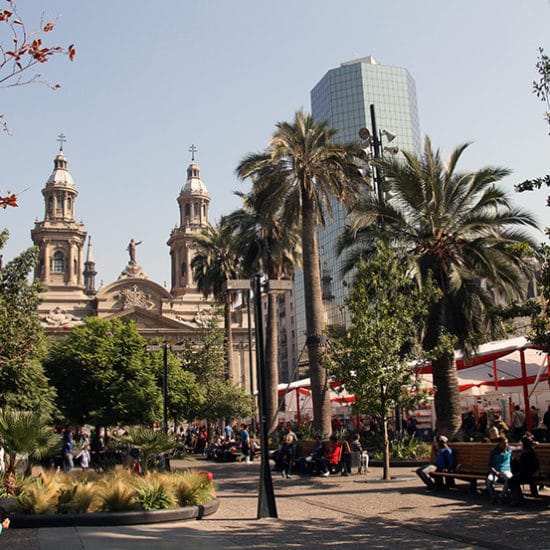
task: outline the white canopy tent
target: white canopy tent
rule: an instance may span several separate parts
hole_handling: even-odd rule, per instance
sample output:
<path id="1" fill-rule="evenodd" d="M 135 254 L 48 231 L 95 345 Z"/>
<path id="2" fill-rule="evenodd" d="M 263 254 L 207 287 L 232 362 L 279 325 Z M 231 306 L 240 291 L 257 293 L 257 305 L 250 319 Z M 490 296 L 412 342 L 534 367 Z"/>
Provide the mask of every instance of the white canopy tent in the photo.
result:
<path id="1" fill-rule="evenodd" d="M 458 373 L 460 390 L 464 398 L 486 396 L 487 400 L 499 398 L 518 404 L 522 404 L 526 414 L 528 426 L 531 426 L 530 405 L 534 403 L 540 409 L 545 408 L 550 404 L 550 363 L 547 353 L 536 349 L 524 336 L 510 339 L 492 342 L 480 346 L 475 355 L 466 361 L 461 353 L 456 352 L 455 357 Z M 279 385 L 279 398 L 285 397 L 285 411 L 295 415 L 300 423 L 300 418 L 311 412 L 310 378 Z M 339 408 L 354 401 L 354 396 L 335 389 L 331 393 L 331 401 L 337 415 Z M 425 365 L 416 370 L 427 390 L 433 390 L 431 365 Z M 332 388 L 340 388 L 339 381 L 331 382 Z"/>

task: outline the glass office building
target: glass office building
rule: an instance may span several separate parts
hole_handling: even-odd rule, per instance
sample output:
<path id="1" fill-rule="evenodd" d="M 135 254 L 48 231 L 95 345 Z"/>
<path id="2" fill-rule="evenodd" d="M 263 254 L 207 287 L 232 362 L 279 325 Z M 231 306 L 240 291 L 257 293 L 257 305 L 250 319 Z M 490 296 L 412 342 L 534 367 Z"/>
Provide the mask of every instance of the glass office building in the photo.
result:
<path id="1" fill-rule="evenodd" d="M 388 144 L 384 134 L 381 139 L 383 145 L 420 153 L 421 143 L 415 82 L 406 69 L 380 64 L 371 56 L 343 63 L 340 67 L 328 71 L 311 91 L 311 112 L 315 119 L 328 121 L 329 126 L 338 130 L 337 140 L 343 142 L 358 140 L 359 129 L 366 128 L 372 132 L 370 105 L 375 105 L 376 126 L 379 131 L 386 130 L 397 136 Z M 346 212 L 335 203 L 333 220 L 329 221 L 326 228 L 319 230 L 319 242 L 323 296 L 327 325 L 335 327 L 346 325 L 348 321 L 345 308 L 346 290 L 342 273 L 342 259 L 338 257 L 336 247 L 338 239 L 346 223 Z M 297 349 L 301 350 L 305 343 L 305 312 L 302 275 L 300 271 L 296 276 L 295 292 Z"/>

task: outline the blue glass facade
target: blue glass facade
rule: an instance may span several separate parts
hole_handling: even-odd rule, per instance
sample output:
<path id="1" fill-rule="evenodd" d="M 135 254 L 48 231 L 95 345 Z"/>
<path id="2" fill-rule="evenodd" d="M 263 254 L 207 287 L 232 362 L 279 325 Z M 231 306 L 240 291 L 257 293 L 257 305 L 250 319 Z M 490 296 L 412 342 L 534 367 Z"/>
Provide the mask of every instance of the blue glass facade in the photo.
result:
<path id="1" fill-rule="evenodd" d="M 358 140 L 358 131 L 365 126 L 371 132 L 370 105 L 374 103 L 377 129 L 389 131 L 397 136 L 390 145 L 420 154 L 421 142 L 415 82 L 406 69 L 378 64 L 372 57 L 368 57 L 344 63 L 338 68 L 328 71 L 311 91 L 311 111 L 316 120 L 327 120 L 330 127 L 338 130 L 337 140 L 343 142 Z M 344 277 L 342 273 L 342 258 L 338 257 L 336 249 L 337 241 L 346 223 L 346 212 L 335 202 L 333 206 L 335 212 L 334 219 L 328 223 L 326 228 L 318 230 L 323 293 L 327 325 L 340 326 L 346 324 Z M 297 272 L 295 294 L 296 304 L 297 346 L 299 351 L 305 343 L 305 313 L 302 274 Z M 382 146 L 388 145 L 382 136 Z"/>

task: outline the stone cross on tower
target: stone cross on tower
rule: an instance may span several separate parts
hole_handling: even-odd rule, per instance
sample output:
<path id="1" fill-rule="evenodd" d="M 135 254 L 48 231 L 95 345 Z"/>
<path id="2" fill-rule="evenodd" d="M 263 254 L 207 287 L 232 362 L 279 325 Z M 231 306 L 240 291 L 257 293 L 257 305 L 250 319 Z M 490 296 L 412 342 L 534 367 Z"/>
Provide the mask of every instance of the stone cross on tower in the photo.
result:
<path id="1" fill-rule="evenodd" d="M 67 141 L 66 137 L 62 132 L 60 135 L 59 133 L 57 140 L 60 144 L 60 151 L 63 151 L 63 143 Z"/>
<path id="2" fill-rule="evenodd" d="M 189 148 L 188 150 L 192 153 L 192 161 L 196 160 L 195 159 L 195 151 L 196 153 L 198 149 L 197 148 L 193 143 Z"/>

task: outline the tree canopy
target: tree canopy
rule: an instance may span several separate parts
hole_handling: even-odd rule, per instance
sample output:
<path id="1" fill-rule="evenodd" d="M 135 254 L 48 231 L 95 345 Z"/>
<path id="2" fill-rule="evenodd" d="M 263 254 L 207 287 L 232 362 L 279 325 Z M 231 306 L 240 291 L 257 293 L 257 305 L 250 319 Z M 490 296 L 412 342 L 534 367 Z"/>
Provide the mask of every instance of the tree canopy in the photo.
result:
<path id="1" fill-rule="evenodd" d="M 150 358 L 145 348 L 146 341 L 138 332 L 136 324 L 132 322 L 127 323 L 117 319 L 111 320 L 88 318 L 83 324 L 73 328 L 67 339 L 54 345 L 46 364 L 47 371 L 58 392 L 57 404 L 60 413 L 70 421 L 79 424 L 86 423 L 105 426 L 121 423 L 134 424 L 147 423 L 161 418 L 161 393 L 154 371 L 150 366 Z"/>
<path id="2" fill-rule="evenodd" d="M 186 341 L 181 355 L 183 368 L 187 371 L 193 373 L 199 382 L 203 398 L 198 404 L 191 417 L 205 418 L 211 421 L 218 419 L 230 420 L 234 418 L 249 416 L 252 412 L 252 400 L 246 390 L 235 385 L 233 381 L 225 379 L 225 365 L 224 334 L 218 326 L 218 319 L 214 316 L 209 322 L 193 340 Z"/>
<path id="3" fill-rule="evenodd" d="M 426 323 L 423 341 L 424 348 L 434 356 L 432 363 L 434 376 L 437 429 L 452 438 L 462 424 L 457 374 L 452 349 L 447 345 L 440 347 L 445 340 L 467 353 L 473 349 L 486 329 L 486 311 L 495 301 L 494 292 L 507 302 L 523 298 L 527 287 L 525 277 L 531 266 L 514 245 L 526 243 L 534 250 L 537 244 L 525 229 L 537 227 L 533 215 L 512 205 L 510 198 L 496 183 L 510 173 L 508 169 L 487 166 L 475 172 L 458 171 L 458 163 L 468 144 L 461 145 L 452 152 L 448 161 L 444 163 L 438 150 L 433 150 L 430 139 L 426 138 L 423 155 L 419 156 L 404 151 L 404 161 L 386 158 L 379 161 L 384 171 L 387 192 L 379 196 L 368 195 L 356 206 L 352 223 L 343 235 L 340 245 L 347 254 L 346 265 L 350 270 L 362 259 L 369 260 L 379 239 L 389 243 L 401 255 L 408 258 L 418 284 L 425 285 L 429 280 L 442 291 L 441 297 L 433 304 Z"/>
<path id="4" fill-rule="evenodd" d="M 242 180 L 250 178 L 252 182 L 251 195 L 258 211 L 281 211 L 289 228 L 299 223 L 301 236 L 302 262 L 306 316 L 306 335 L 313 404 L 314 425 L 322 433 L 329 434 L 331 430 L 331 416 L 330 395 L 325 368 L 320 363 L 320 356 L 325 340 L 325 318 L 322 298 L 317 231 L 333 214 L 334 200 L 346 204 L 355 199 L 356 192 L 362 181 L 356 160 L 364 154 L 357 143 L 336 143 L 335 138 L 337 131 L 329 128 L 327 122 L 316 121 L 310 114 L 298 110 L 292 122 L 279 122 L 267 148 L 263 152 L 246 155 L 237 166 L 237 174 Z"/>
<path id="5" fill-rule="evenodd" d="M 44 372 L 41 362 L 45 349 L 45 338 L 36 309 L 40 301 L 40 292 L 45 289 L 39 281 L 29 283 L 28 279 L 38 260 L 38 250 L 34 247 L 28 249 L 4 265 L 0 266 L 0 407 L 9 407 L 21 410 L 35 410 L 46 414 L 52 411 L 53 401 L 55 394 Z M 8 238 L 8 230 L 3 230 L 0 234 L 0 251 Z"/>
<path id="6" fill-rule="evenodd" d="M 431 305 L 441 292 L 429 284 L 421 289 L 416 285 L 406 264 L 380 241 L 374 256 L 369 263 L 361 264 L 355 277 L 350 294 L 346 301 L 351 315 L 351 326 L 344 335 L 333 341 L 328 357 L 331 373 L 356 398 L 355 409 L 359 412 L 379 415 L 383 422 L 385 446 L 385 479 L 389 474 L 389 446 L 387 420 L 390 411 L 396 407 L 410 407 L 422 397 L 412 360 L 421 358 L 420 342 L 421 330 Z"/>

